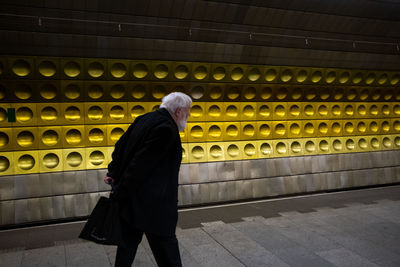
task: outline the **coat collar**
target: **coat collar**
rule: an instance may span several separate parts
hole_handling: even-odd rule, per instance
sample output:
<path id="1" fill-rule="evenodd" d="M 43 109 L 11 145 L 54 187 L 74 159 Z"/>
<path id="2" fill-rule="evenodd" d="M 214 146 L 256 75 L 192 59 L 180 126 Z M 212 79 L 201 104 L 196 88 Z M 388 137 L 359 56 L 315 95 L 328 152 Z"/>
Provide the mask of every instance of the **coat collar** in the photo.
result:
<path id="1" fill-rule="evenodd" d="M 174 124 L 177 127 L 176 123 L 172 116 L 166 108 L 161 108 L 156 111 L 158 112 L 165 117 L 169 118 Z"/>

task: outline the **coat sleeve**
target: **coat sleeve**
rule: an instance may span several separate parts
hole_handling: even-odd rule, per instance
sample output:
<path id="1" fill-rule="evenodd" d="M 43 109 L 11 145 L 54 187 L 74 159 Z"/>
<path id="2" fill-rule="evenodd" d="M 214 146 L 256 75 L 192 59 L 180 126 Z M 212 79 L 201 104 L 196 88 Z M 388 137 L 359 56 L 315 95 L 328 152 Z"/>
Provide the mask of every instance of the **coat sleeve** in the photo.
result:
<path id="1" fill-rule="evenodd" d="M 159 162 L 165 159 L 174 148 L 174 141 L 176 138 L 174 129 L 169 124 L 164 124 L 154 127 L 145 139 L 143 143 L 134 155 L 132 159 L 129 160 L 123 174 L 122 175 L 123 179 L 122 183 L 128 188 L 134 189 L 138 187 L 146 177 L 149 177 L 154 169 L 157 168 Z"/>

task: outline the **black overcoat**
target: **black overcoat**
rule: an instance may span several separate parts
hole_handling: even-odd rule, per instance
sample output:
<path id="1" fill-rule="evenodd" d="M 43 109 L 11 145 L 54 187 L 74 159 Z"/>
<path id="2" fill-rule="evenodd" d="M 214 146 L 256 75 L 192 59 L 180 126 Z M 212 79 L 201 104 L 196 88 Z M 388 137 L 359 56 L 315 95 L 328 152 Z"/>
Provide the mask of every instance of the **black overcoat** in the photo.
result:
<path id="1" fill-rule="evenodd" d="M 138 117 L 116 143 L 111 162 L 108 166 L 108 176 L 114 178 L 117 190 L 115 195 L 124 207 L 122 211 L 122 217 L 129 221 L 129 225 L 145 232 L 161 235 L 174 235 L 178 217 L 177 210 L 178 178 L 182 155 L 182 148 L 178 128 L 172 117 L 166 109 L 162 108 Z"/>

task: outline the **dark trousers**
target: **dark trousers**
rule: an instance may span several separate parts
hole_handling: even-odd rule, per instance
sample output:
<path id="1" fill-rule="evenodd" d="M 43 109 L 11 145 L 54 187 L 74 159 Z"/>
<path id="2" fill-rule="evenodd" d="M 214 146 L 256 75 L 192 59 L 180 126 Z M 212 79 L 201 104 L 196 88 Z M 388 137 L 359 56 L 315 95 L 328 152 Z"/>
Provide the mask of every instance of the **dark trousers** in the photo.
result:
<path id="1" fill-rule="evenodd" d="M 142 240 L 143 234 L 145 234 L 158 266 L 182 266 L 181 261 L 178 243 L 176 236 L 160 236 L 148 233 L 144 233 L 140 230 L 136 230 L 130 233 L 130 240 L 129 244 L 125 247 L 118 246 L 117 251 L 115 263 L 115 267 L 130 267 L 134 260 L 138 246 Z"/>

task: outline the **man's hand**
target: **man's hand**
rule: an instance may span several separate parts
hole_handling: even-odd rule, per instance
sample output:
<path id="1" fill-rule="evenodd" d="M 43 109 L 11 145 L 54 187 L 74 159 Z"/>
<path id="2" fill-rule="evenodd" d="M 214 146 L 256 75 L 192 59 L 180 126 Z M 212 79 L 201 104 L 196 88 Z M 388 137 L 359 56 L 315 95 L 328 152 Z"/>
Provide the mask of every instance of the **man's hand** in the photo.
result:
<path id="1" fill-rule="evenodd" d="M 107 176 L 104 178 L 104 182 L 107 184 L 112 185 L 110 184 L 114 183 L 114 179 L 111 177 Z"/>

